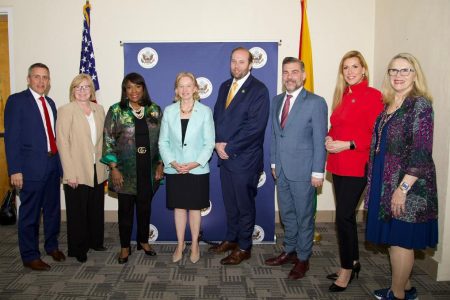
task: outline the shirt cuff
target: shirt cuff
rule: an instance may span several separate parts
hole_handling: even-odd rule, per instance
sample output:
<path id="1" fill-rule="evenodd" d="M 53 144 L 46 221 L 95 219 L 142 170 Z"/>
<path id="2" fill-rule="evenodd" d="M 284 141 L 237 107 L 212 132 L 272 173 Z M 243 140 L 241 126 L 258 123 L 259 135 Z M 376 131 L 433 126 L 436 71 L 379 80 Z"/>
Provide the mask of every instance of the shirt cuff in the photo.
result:
<path id="1" fill-rule="evenodd" d="M 323 179 L 324 177 L 324 173 L 312 172 L 312 177 L 318 178 L 319 179 Z"/>
<path id="2" fill-rule="evenodd" d="M 275 166 L 275 164 L 271 164 L 271 168 L 274 169 L 275 169 L 276 164 Z"/>

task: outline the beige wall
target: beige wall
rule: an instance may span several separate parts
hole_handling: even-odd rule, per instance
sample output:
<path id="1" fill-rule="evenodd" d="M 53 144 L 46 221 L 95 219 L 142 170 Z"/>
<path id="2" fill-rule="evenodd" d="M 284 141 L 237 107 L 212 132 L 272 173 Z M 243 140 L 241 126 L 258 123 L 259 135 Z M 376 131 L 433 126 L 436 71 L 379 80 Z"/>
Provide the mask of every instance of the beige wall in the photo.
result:
<path id="1" fill-rule="evenodd" d="M 437 279 L 442 280 L 450 280 L 450 224 L 449 181 L 449 154 L 450 138 L 448 122 L 450 115 L 449 89 L 450 85 L 450 62 L 448 53 L 450 48 L 450 0 L 433 0 L 429 1 L 413 0 L 380 0 L 376 1 L 375 42 L 375 86 L 380 86 L 388 61 L 396 54 L 400 52 L 410 52 L 419 59 L 426 75 L 429 87 L 434 98 L 435 126 L 433 155 L 437 169 L 439 205 L 439 243 L 434 259 L 440 263 L 437 270 Z"/>
<path id="2" fill-rule="evenodd" d="M 92 35 L 101 90 L 100 103 L 107 108 L 119 99 L 121 81 L 123 77 L 123 51 L 119 41 L 269 41 L 282 41 L 279 50 L 279 58 L 298 55 L 300 16 L 300 0 L 230 0 L 226 1 L 194 0 L 189 1 L 175 0 L 136 0 L 132 1 L 114 0 L 91 0 L 92 7 Z M 78 72 L 82 23 L 82 6 L 85 1 L 64 0 L 60 1 L 44 0 L 35 1 L 23 0 L 0 0 L 0 7 L 10 7 L 13 14 L 13 48 L 14 56 L 12 67 L 15 84 L 12 90 L 19 91 L 25 88 L 27 66 L 36 61 L 47 63 L 51 70 L 52 84 L 50 95 L 60 106 L 68 101 L 68 87 L 71 80 Z M 333 91 L 339 60 L 346 51 L 356 48 L 362 51 L 372 66 L 374 55 L 373 43 L 374 23 L 374 0 L 367 1 L 351 0 L 330 1 L 324 0 L 310 0 L 308 10 L 314 57 L 315 79 L 316 92 L 330 101 Z M 318 209 L 329 211 L 335 210 L 330 181 L 327 182 L 318 200 Z M 117 201 L 109 197 L 106 202 L 106 209 L 116 209 Z"/>

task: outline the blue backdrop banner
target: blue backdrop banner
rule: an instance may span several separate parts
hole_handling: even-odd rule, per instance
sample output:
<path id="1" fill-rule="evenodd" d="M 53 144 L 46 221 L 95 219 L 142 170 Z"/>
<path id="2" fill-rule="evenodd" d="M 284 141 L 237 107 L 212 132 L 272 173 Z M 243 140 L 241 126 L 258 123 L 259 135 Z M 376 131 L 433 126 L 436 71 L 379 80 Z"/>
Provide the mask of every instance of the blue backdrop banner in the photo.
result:
<path id="1" fill-rule="evenodd" d="M 252 74 L 268 86 L 271 99 L 276 95 L 278 62 L 278 42 L 272 42 L 148 42 L 144 43 L 124 43 L 124 73 L 137 72 L 145 78 L 151 98 L 163 109 L 174 101 L 174 83 L 177 74 L 182 71 L 192 72 L 196 77 L 200 87 L 201 102 L 213 109 L 221 83 L 230 78 L 230 55 L 232 50 L 238 46 L 242 46 L 250 50 L 254 56 Z M 274 242 L 275 233 L 274 184 L 271 175 L 269 157 L 270 133 L 270 123 L 268 123 L 264 145 L 264 171 L 261 175 L 256 201 L 256 223 L 253 237 L 254 243 Z M 220 241 L 225 237 L 226 229 L 226 219 L 221 190 L 219 171 L 217 164 L 217 157 L 214 151 L 210 164 L 211 169 L 210 178 L 210 208 L 202 212 L 202 224 L 203 240 Z M 166 194 L 165 187 L 163 184 L 153 198 L 149 242 L 169 242 L 176 241 L 175 227 L 173 217 L 173 211 L 166 208 Z M 189 229 L 187 225 L 186 241 L 190 239 Z M 135 230 L 132 237 L 135 238 Z"/>

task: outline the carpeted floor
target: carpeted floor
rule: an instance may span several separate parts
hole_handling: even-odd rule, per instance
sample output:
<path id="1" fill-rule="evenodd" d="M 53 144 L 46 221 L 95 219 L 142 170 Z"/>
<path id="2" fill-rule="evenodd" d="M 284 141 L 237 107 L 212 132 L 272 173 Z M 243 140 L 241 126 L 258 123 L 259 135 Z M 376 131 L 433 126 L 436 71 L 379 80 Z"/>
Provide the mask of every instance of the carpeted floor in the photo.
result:
<path id="1" fill-rule="evenodd" d="M 292 265 L 269 267 L 264 265 L 265 259 L 281 251 L 283 232 L 281 227 L 277 225 L 277 245 L 254 245 L 251 259 L 238 266 L 222 266 L 219 261 L 224 256 L 207 253 L 208 245 L 201 245 L 202 256 L 198 264 L 191 264 L 188 250 L 180 263 L 174 264 L 171 259 L 175 245 L 167 244 L 157 244 L 153 247 L 159 254 L 155 257 L 146 257 L 142 251 L 136 252 L 134 247 L 128 263 L 124 265 L 117 264 L 117 256 L 119 249 L 118 228 L 116 224 L 107 223 L 105 227 L 105 246 L 109 249 L 105 252 L 90 252 L 86 263 L 80 264 L 73 258 L 69 258 L 63 263 L 54 263 L 48 255 L 42 258 L 52 266 L 50 272 L 35 272 L 23 267 L 19 255 L 16 226 L 0 226 L 0 299 L 22 299 L 26 300 L 37 299 L 183 299 L 362 299 L 375 299 L 372 295 L 372 290 L 390 286 L 389 264 L 385 250 L 360 243 L 362 269 L 358 280 L 354 280 L 345 292 L 337 294 L 329 294 L 328 287 L 332 282 L 324 278 L 326 274 L 336 271 L 338 267 L 338 256 L 334 224 L 328 223 L 317 223 L 317 230 L 322 236 L 321 242 L 315 245 L 310 263 L 311 267 L 305 278 L 297 281 L 288 280 L 287 275 Z M 413 285 L 418 289 L 420 300 L 433 299 L 450 299 L 450 282 L 436 282 L 420 268 L 416 266 L 413 271 Z M 66 224 L 62 223 L 60 249 L 66 252 Z M 359 231 L 362 241 L 364 230 L 361 224 Z"/>

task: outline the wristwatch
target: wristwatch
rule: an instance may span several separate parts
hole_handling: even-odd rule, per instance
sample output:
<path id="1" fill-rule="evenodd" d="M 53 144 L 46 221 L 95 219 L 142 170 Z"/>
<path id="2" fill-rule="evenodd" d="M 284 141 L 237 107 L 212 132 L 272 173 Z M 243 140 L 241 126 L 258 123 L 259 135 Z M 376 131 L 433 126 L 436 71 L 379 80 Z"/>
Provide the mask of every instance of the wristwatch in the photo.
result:
<path id="1" fill-rule="evenodd" d="M 352 139 L 350 142 L 350 148 L 348 149 L 352 150 L 355 150 L 356 147 L 354 142 Z"/>
<path id="2" fill-rule="evenodd" d="M 411 187 L 407 182 L 403 181 L 400 185 L 399 187 L 402 192 L 402 193 L 407 194 L 407 193 L 410 189 Z"/>

